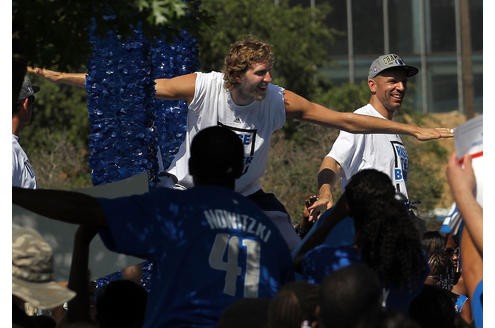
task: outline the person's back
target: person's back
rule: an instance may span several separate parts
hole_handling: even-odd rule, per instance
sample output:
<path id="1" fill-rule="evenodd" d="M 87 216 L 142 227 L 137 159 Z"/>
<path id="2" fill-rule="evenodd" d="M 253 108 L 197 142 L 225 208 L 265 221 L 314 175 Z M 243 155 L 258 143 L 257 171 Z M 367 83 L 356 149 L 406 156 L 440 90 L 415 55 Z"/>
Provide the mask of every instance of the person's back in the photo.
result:
<path id="1" fill-rule="evenodd" d="M 222 141 L 222 137 L 228 137 L 240 144 L 240 139 L 232 132 L 222 127 L 210 127 L 198 133 L 198 142 L 208 136 L 218 141 L 205 144 L 193 142 L 189 165 L 196 187 L 184 191 L 161 188 L 144 195 L 111 200 L 99 199 L 105 211 L 109 228 L 100 234 L 108 248 L 152 261 L 151 286 L 148 302 L 145 327 L 169 327 L 214 326 L 226 306 L 238 299 L 248 297 L 271 297 L 277 292 L 279 287 L 293 278 L 291 256 L 287 245 L 277 228 L 253 202 L 232 190 L 234 179 L 242 170 L 242 152 L 233 154 Z M 239 167 L 231 158 L 241 161 Z"/>
<path id="2" fill-rule="evenodd" d="M 107 216 L 116 250 L 153 261 L 150 298 L 147 319 L 155 325 L 172 326 L 202 324 L 214 321 L 226 305 L 241 297 L 272 297 L 281 285 L 291 278 L 291 259 L 289 249 L 275 226 L 254 204 L 240 195 L 222 187 L 196 187 L 190 190 L 180 191 L 167 189 L 154 191 L 144 198 L 129 198 L 116 201 L 110 200 L 101 202 L 107 213 L 117 213 Z M 130 237 L 136 234 L 141 237 L 130 243 Z M 105 238 L 106 247 L 114 249 L 109 240 Z M 164 206 L 163 198 L 167 200 Z"/>

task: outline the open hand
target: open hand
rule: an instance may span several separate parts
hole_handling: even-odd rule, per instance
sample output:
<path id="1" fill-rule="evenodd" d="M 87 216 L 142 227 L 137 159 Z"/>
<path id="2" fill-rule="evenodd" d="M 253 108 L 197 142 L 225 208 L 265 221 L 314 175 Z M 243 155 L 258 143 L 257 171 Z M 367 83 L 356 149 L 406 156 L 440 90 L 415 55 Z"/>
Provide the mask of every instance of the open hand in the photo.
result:
<path id="1" fill-rule="evenodd" d="M 418 140 L 423 141 L 435 139 L 446 138 L 452 138 L 454 135 L 454 129 L 450 128 L 419 128 L 419 129 L 415 134 L 415 136 Z"/>

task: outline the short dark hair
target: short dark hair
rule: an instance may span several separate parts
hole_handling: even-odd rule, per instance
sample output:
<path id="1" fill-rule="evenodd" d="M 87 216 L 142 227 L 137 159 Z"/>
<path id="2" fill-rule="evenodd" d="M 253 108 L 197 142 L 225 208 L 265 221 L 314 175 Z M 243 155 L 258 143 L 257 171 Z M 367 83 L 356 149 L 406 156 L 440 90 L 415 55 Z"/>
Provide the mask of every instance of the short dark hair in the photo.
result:
<path id="1" fill-rule="evenodd" d="M 223 126 L 212 126 L 199 131 L 193 139 L 191 143 L 189 166 L 189 171 L 192 176 L 200 177 L 229 178 L 237 179 L 242 174 L 244 158 L 244 149 L 241 141 L 238 135 L 231 130 Z"/>
<path id="2" fill-rule="evenodd" d="M 356 263 L 337 270 L 326 277 L 321 284 L 320 293 L 320 319 L 322 324 L 326 327 L 364 327 L 363 323 L 369 322 L 371 328 L 373 321 L 378 319 L 382 309 L 381 305 L 382 289 L 378 278 L 375 272 L 366 265 L 361 263 Z"/>
<path id="3" fill-rule="evenodd" d="M 135 328 L 142 327 L 144 322 L 148 293 L 141 285 L 129 280 L 114 280 L 102 288 L 97 297 L 96 302 L 96 306 L 97 312 L 96 316 L 101 328 L 110 327 L 124 327 Z"/>

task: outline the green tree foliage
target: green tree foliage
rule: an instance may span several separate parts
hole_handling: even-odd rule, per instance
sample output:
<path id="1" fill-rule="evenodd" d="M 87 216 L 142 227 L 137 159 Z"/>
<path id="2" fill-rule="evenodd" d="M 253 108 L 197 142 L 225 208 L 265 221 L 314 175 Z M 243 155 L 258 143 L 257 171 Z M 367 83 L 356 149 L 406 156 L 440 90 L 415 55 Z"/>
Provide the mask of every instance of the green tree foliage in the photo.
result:
<path id="1" fill-rule="evenodd" d="M 319 5 L 317 11 L 299 6 L 290 7 L 287 1 L 279 1 L 279 5 L 274 5 L 273 0 L 216 0 L 202 2 L 202 9 L 212 17 L 210 22 L 200 30 L 199 46 L 200 50 L 200 62 L 204 71 L 222 69 L 224 57 L 231 43 L 246 35 L 253 35 L 272 44 L 274 49 L 275 57 L 275 64 L 272 71 L 274 83 L 278 84 L 307 97 L 311 97 L 319 82 L 323 77 L 318 74 L 318 68 L 327 63 L 327 54 L 323 45 L 334 41 L 334 32 L 325 24 L 325 19 L 331 7 L 325 5 Z"/>
<path id="2" fill-rule="evenodd" d="M 317 102 L 321 103 L 329 108 L 344 112 L 351 112 L 369 102 L 370 96 L 369 89 L 367 85 L 367 81 L 363 81 L 359 84 L 346 83 L 336 87 L 329 85 L 326 90 L 320 89 L 320 93 L 318 96 Z"/>
<path id="3" fill-rule="evenodd" d="M 88 166 L 88 149 L 89 125 L 85 90 L 72 87 L 54 84 L 32 76 L 32 83 L 40 86 L 40 91 L 36 95 L 36 99 L 33 109 L 32 121 L 21 131 L 20 141 L 31 161 L 36 173 L 39 187 L 44 188 L 52 188 L 71 189 L 91 186 L 91 179 Z"/>
<path id="4" fill-rule="evenodd" d="M 185 28 L 194 33 L 199 26 L 197 21 L 201 16 L 199 10 L 199 0 L 129 0 L 125 1 L 113 0 L 86 0 L 82 1 L 66 0 L 14 0 L 12 5 L 13 21 L 13 37 L 19 37 L 22 52 L 30 64 L 61 69 L 74 69 L 86 64 L 91 53 L 91 47 L 89 43 L 89 28 L 94 18 L 99 33 L 103 34 L 110 28 L 125 36 L 134 27 L 141 23 L 145 33 L 150 36 L 162 35 L 173 36 L 179 30 Z"/>

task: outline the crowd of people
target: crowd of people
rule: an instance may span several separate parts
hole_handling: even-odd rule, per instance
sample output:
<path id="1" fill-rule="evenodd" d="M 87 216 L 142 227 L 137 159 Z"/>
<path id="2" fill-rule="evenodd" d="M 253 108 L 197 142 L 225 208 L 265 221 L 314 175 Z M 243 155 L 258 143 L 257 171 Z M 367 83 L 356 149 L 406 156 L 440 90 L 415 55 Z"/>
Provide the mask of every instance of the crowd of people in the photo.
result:
<path id="1" fill-rule="evenodd" d="M 40 235 L 25 227 L 13 226 L 13 324 L 17 327 L 397 327 L 482 327 L 482 250 L 482 207 L 476 202 L 476 180 L 469 156 L 464 156 L 462 166 L 454 154 L 446 166 L 450 190 L 466 224 L 459 235 L 445 235 L 435 231 L 424 231 L 423 223 L 408 207 L 406 190 L 408 157 L 398 134 L 410 134 L 421 140 L 453 137 L 451 128 L 422 128 L 392 121 L 392 114 L 401 107 L 408 80 L 419 70 L 407 64 L 396 54 L 381 55 L 371 64 L 368 80 L 371 95 L 369 104 L 353 113 L 342 113 L 317 104 L 272 83 L 273 53 L 268 43 L 252 38 L 235 42 L 226 56 L 223 72 L 197 73 L 156 81 L 156 96 L 165 99 L 185 99 L 188 104 L 188 129 L 185 141 L 167 172 L 173 179 L 146 194 L 112 199 L 98 198 L 71 191 L 40 189 L 13 181 L 12 202 L 50 219 L 78 225 L 75 236 L 70 277 L 66 285 L 53 281 L 53 251 Z M 318 176 L 319 190 L 305 203 L 303 219 L 296 230 L 282 203 L 273 194 L 262 191 L 260 180 L 266 167 L 271 134 L 284 125 L 286 117 L 293 117 L 344 130 L 323 162 Z M 98 235 L 109 250 L 138 257 L 151 263 L 151 287 L 148 292 L 137 281 L 119 280 L 95 290 L 88 264 L 90 242 Z M 39 68 L 28 68 L 30 72 L 54 82 L 84 87 L 85 73 L 65 73 Z M 31 110 L 36 90 L 26 78 L 31 92 L 16 99 L 19 109 Z M 338 181 L 342 181 L 343 195 L 333 200 L 332 188 Z M 36 310 L 29 316 L 26 311 L 30 306 Z"/>

